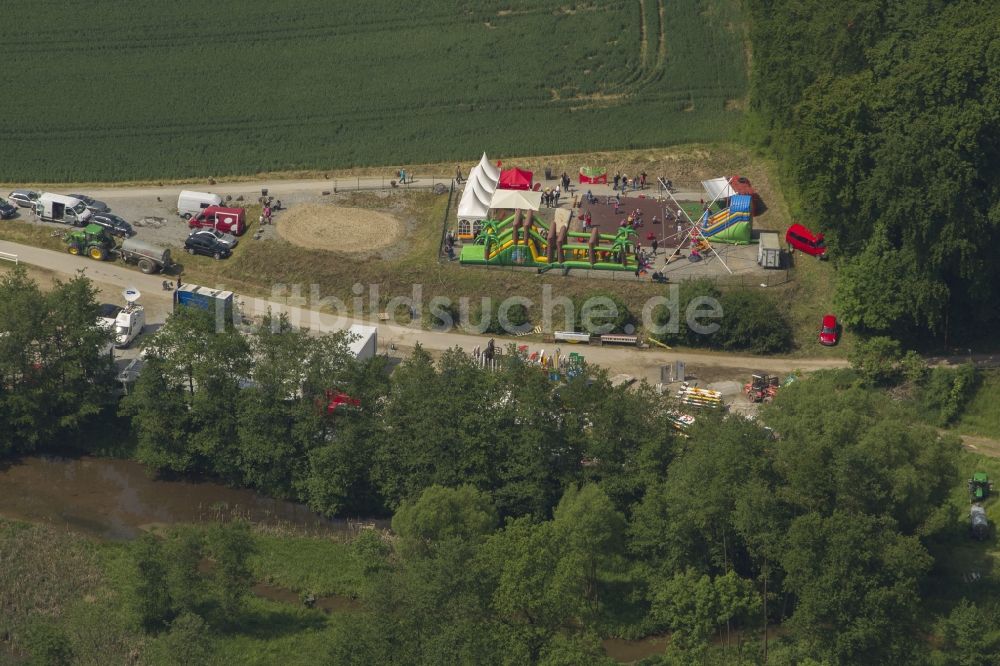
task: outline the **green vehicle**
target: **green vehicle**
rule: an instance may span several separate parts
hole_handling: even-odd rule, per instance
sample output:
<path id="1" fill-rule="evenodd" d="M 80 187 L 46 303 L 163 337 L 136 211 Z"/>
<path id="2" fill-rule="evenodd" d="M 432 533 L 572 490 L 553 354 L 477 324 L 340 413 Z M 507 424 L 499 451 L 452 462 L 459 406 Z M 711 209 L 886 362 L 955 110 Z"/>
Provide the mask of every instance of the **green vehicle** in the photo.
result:
<path id="1" fill-rule="evenodd" d="M 992 485 L 988 479 L 988 475 L 984 472 L 975 472 L 972 478 L 968 481 L 968 486 L 972 502 L 980 502 L 986 499 L 992 489 Z"/>
<path id="2" fill-rule="evenodd" d="M 115 247 L 115 242 L 102 226 L 95 224 L 89 224 L 83 228 L 71 231 L 65 234 L 63 239 L 67 246 L 67 251 L 73 255 L 80 255 L 85 254 L 96 261 L 103 261 L 111 255 Z"/>

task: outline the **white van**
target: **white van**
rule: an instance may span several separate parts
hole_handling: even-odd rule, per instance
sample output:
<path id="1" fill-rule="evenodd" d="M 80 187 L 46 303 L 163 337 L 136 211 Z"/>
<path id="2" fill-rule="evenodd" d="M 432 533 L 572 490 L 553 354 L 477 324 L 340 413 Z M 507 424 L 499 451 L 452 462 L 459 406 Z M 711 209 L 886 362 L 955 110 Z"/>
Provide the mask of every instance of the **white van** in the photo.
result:
<path id="1" fill-rule="evenodd" d="M 184 219 L 188 219 L 197 214 L 202 210 L 211 206 L 222 206 L 222 197 L 216 194 L 192 191 L 182 191 L 178 198 L 177 210 L 179 215 Z"/>
<path id="2" fill-rule="evenodd" d="M 50 193 L 41 193 L 34 205 L 35 214 L 42 220 L 69 224 L 75 226 L 85 226 L 89 221 L 92 214 L 84 202 L 73 197 Z"/>

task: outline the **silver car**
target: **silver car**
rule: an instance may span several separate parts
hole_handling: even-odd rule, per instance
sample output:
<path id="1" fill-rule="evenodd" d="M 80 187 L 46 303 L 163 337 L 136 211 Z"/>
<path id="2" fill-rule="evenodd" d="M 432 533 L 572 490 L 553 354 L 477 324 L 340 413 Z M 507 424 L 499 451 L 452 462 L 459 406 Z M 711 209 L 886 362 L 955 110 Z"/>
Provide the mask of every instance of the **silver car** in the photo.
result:
<path id="1" fill-rule="evenodd" d="M 209 228 L 205 228 L 201 229 L 198 229 L 189 234 L 189 237 L 196 236 L 202 236 L 211 237 L 231 250 L 237 246 L 239 241 L 234 235 Z"/>
<path id="2" fill-rule="evenodd" d="M 10 202 L 22 208 L 29 208 L 33 209 L 35 201 L 39 198 L 40 194 L 36 191 L 25 189 L 19 189 L 11 192 L 8 197 Z"/>

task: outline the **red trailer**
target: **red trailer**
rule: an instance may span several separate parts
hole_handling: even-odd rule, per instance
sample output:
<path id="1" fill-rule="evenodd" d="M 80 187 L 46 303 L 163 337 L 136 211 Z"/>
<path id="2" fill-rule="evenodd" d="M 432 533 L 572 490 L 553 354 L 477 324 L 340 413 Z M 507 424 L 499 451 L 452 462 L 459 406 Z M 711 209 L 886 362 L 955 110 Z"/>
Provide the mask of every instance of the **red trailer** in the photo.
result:
<path id="1" fill-rule="evenodd" d="M 217 206 L 209 206 L 190 218 L 188 222 L 190 228 L 211 228 L 238 236 L 245 232 L 245 208 L 232 208 Z"/>

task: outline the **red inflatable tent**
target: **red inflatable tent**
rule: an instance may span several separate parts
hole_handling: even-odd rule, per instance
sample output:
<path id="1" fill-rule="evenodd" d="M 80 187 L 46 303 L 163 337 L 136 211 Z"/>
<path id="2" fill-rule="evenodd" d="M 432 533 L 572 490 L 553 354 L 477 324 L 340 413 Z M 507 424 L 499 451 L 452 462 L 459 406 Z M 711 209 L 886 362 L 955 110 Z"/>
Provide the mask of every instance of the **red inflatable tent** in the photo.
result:
<path id="1" fill-rule="evenodd" d="M 515 167 L 515 168 L 505 170 L 501 172 L 499 180 L 499 187 L 503 189 L 522 190 L 530 190 L 532 186 L 532 172 L 520 169 Z"/>

